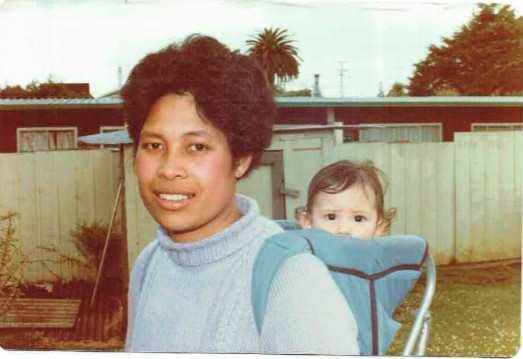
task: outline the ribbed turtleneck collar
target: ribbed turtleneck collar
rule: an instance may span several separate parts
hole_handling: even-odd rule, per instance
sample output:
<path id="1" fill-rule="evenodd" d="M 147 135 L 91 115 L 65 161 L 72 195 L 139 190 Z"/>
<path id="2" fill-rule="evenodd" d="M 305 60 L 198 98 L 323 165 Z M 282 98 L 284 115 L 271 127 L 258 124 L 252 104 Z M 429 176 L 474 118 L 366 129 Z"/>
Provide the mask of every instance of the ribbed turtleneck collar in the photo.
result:
<path id="1" fill-rule="evenodd" d="M 163 227 L 159 227 L 158 232 L 158 239 L 161 248 L 168 251 L 172 260 L 183 266 L 197 266 L 206 264 L 220 260 L 230 255 L 238 250 L 244 245 L 250 241 L 250 236 L 246 235 L 245 230 L 255 219 L 259 213 L 257 202 L 243 195 L 236 194 L 235 200 L 242 217 L 237 221 L 223 230 L 209 237 L 196 242 L 184 243 L 178 243 L 173 241 L 168 235 L 166 231 Z"/>

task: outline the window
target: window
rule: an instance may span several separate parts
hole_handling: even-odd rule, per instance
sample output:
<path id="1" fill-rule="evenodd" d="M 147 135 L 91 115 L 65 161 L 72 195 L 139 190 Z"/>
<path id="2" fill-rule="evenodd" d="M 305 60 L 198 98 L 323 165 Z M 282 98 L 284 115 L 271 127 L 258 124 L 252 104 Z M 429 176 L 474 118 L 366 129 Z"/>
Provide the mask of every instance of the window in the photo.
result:
<path id="1" fill-rule="evenodd" d="M 523 130 L 523 123 L 471 123 L 471 132 L 483 132 L 504 131 L 519 131 Z"/>
<path id="2" fill-rule="evenodd" d="M 377 127 L 359 128 L 359 142 L 410 142 L 414 143 L 425 142 L 440 142 L 442 139 L 442 128 L 441 123 L 420 124 L 414 123 L 407 124 L 369 124 L 369 126 L 375 126 Z"/>
<path id="3" fill-rule="evenodd" d="M 34 128 L 17 128 L 17 152 L 24 152 L 47 151 L 54 150 L 65 150 L 77 148 L 77 127 L 36 127 Z"/>

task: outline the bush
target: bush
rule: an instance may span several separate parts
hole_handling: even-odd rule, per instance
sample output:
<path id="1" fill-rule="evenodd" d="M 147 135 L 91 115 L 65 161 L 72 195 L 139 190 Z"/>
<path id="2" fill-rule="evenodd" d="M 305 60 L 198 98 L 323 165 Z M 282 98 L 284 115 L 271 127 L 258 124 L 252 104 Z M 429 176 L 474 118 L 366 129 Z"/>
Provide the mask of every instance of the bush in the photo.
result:
<path id="1" fill-rule="evenodd" d="M 79 252 L 83 255 L 86 260 L 86 266 L 90 272 L 96 276 L 102 257 L 108 230 L 108 225 L 98 222 L 96 223 L 80 223 L 77 227 L 71 234 L 74 243 Z M 113 229 L 110 236 L 106 256 L 106 261 L 105 265 L 107 265 L 110 260 L 118 259 L 120 255 L 119 252 L 122 240 L 122 235 Z"/>
<path id="2" fill-rule="evenodd" d="M 23 282 L 23 266 L 27 261 L 27 256 L 24 255 L 18 244 L 18 239 L 15 235 L 15 219 L 19 214 L 8 210 L 7 214 L 0 216 L 0 317 L 4 315 L 10 308 L 12 303 L 20 294 L 20 287 Z"/>

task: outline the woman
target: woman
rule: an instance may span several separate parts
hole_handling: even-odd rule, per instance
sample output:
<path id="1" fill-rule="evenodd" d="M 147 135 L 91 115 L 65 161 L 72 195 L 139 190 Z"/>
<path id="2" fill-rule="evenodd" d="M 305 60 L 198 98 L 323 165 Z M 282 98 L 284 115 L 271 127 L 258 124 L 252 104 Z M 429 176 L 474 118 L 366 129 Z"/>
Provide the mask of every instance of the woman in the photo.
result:
<path id="1" fill-rule="evenodd" d="M 159 225 L 157 237 L 139 255 L 132 269 L 129 293 L 129 315 L 126 345 L 127 351 L 154 351 L 236 353 L 256 352 L 358 354 L 356 325 L 351 312 L 324 265 L 312 255 L 299 256 L 285 264 L 278 273 L 270 289 L 263 328 L 259 335 L 255 325 L 251 303 L 252 268 L 259 247 L 266 238 L 282 231 L 274 222 L 260 215 L 257 203 L 252 199 L 235 194 L 237 180 L 247 175 L 258 163 L 262 153 L 270 144 L 276 109 L 269 85 L 262 70 L 252 59 L 230 50 L 211 37 L 192 36 L 180 45 L 171 45 L 156 53 L 148 55 L 135 67 L 122 91 L 126 120 L 129 132 L 135 143 L 135 165 L 141 197 L 149 212 Z"/>

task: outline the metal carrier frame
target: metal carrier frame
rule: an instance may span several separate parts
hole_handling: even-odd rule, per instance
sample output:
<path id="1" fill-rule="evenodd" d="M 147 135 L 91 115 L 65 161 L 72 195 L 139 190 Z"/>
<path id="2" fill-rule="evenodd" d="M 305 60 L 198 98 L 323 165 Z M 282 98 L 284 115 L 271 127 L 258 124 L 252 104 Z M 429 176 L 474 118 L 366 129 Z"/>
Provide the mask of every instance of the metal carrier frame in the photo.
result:
<path id="1" fill-rule="evenodd" d="M 434 262 L 429 251 L 426 262 L 426 285 L 423 297 L 419 308 L 416 312 L 414 321 L 402 353 L 403 356 L 410 356 L 414 355 L 419 356 L 424 356 L 426 349 L 432 320 L 429 310 L 435 291 L 436 283 L 436 270 Z M 416 354 L 412 353 L 416 345 Z"/>

